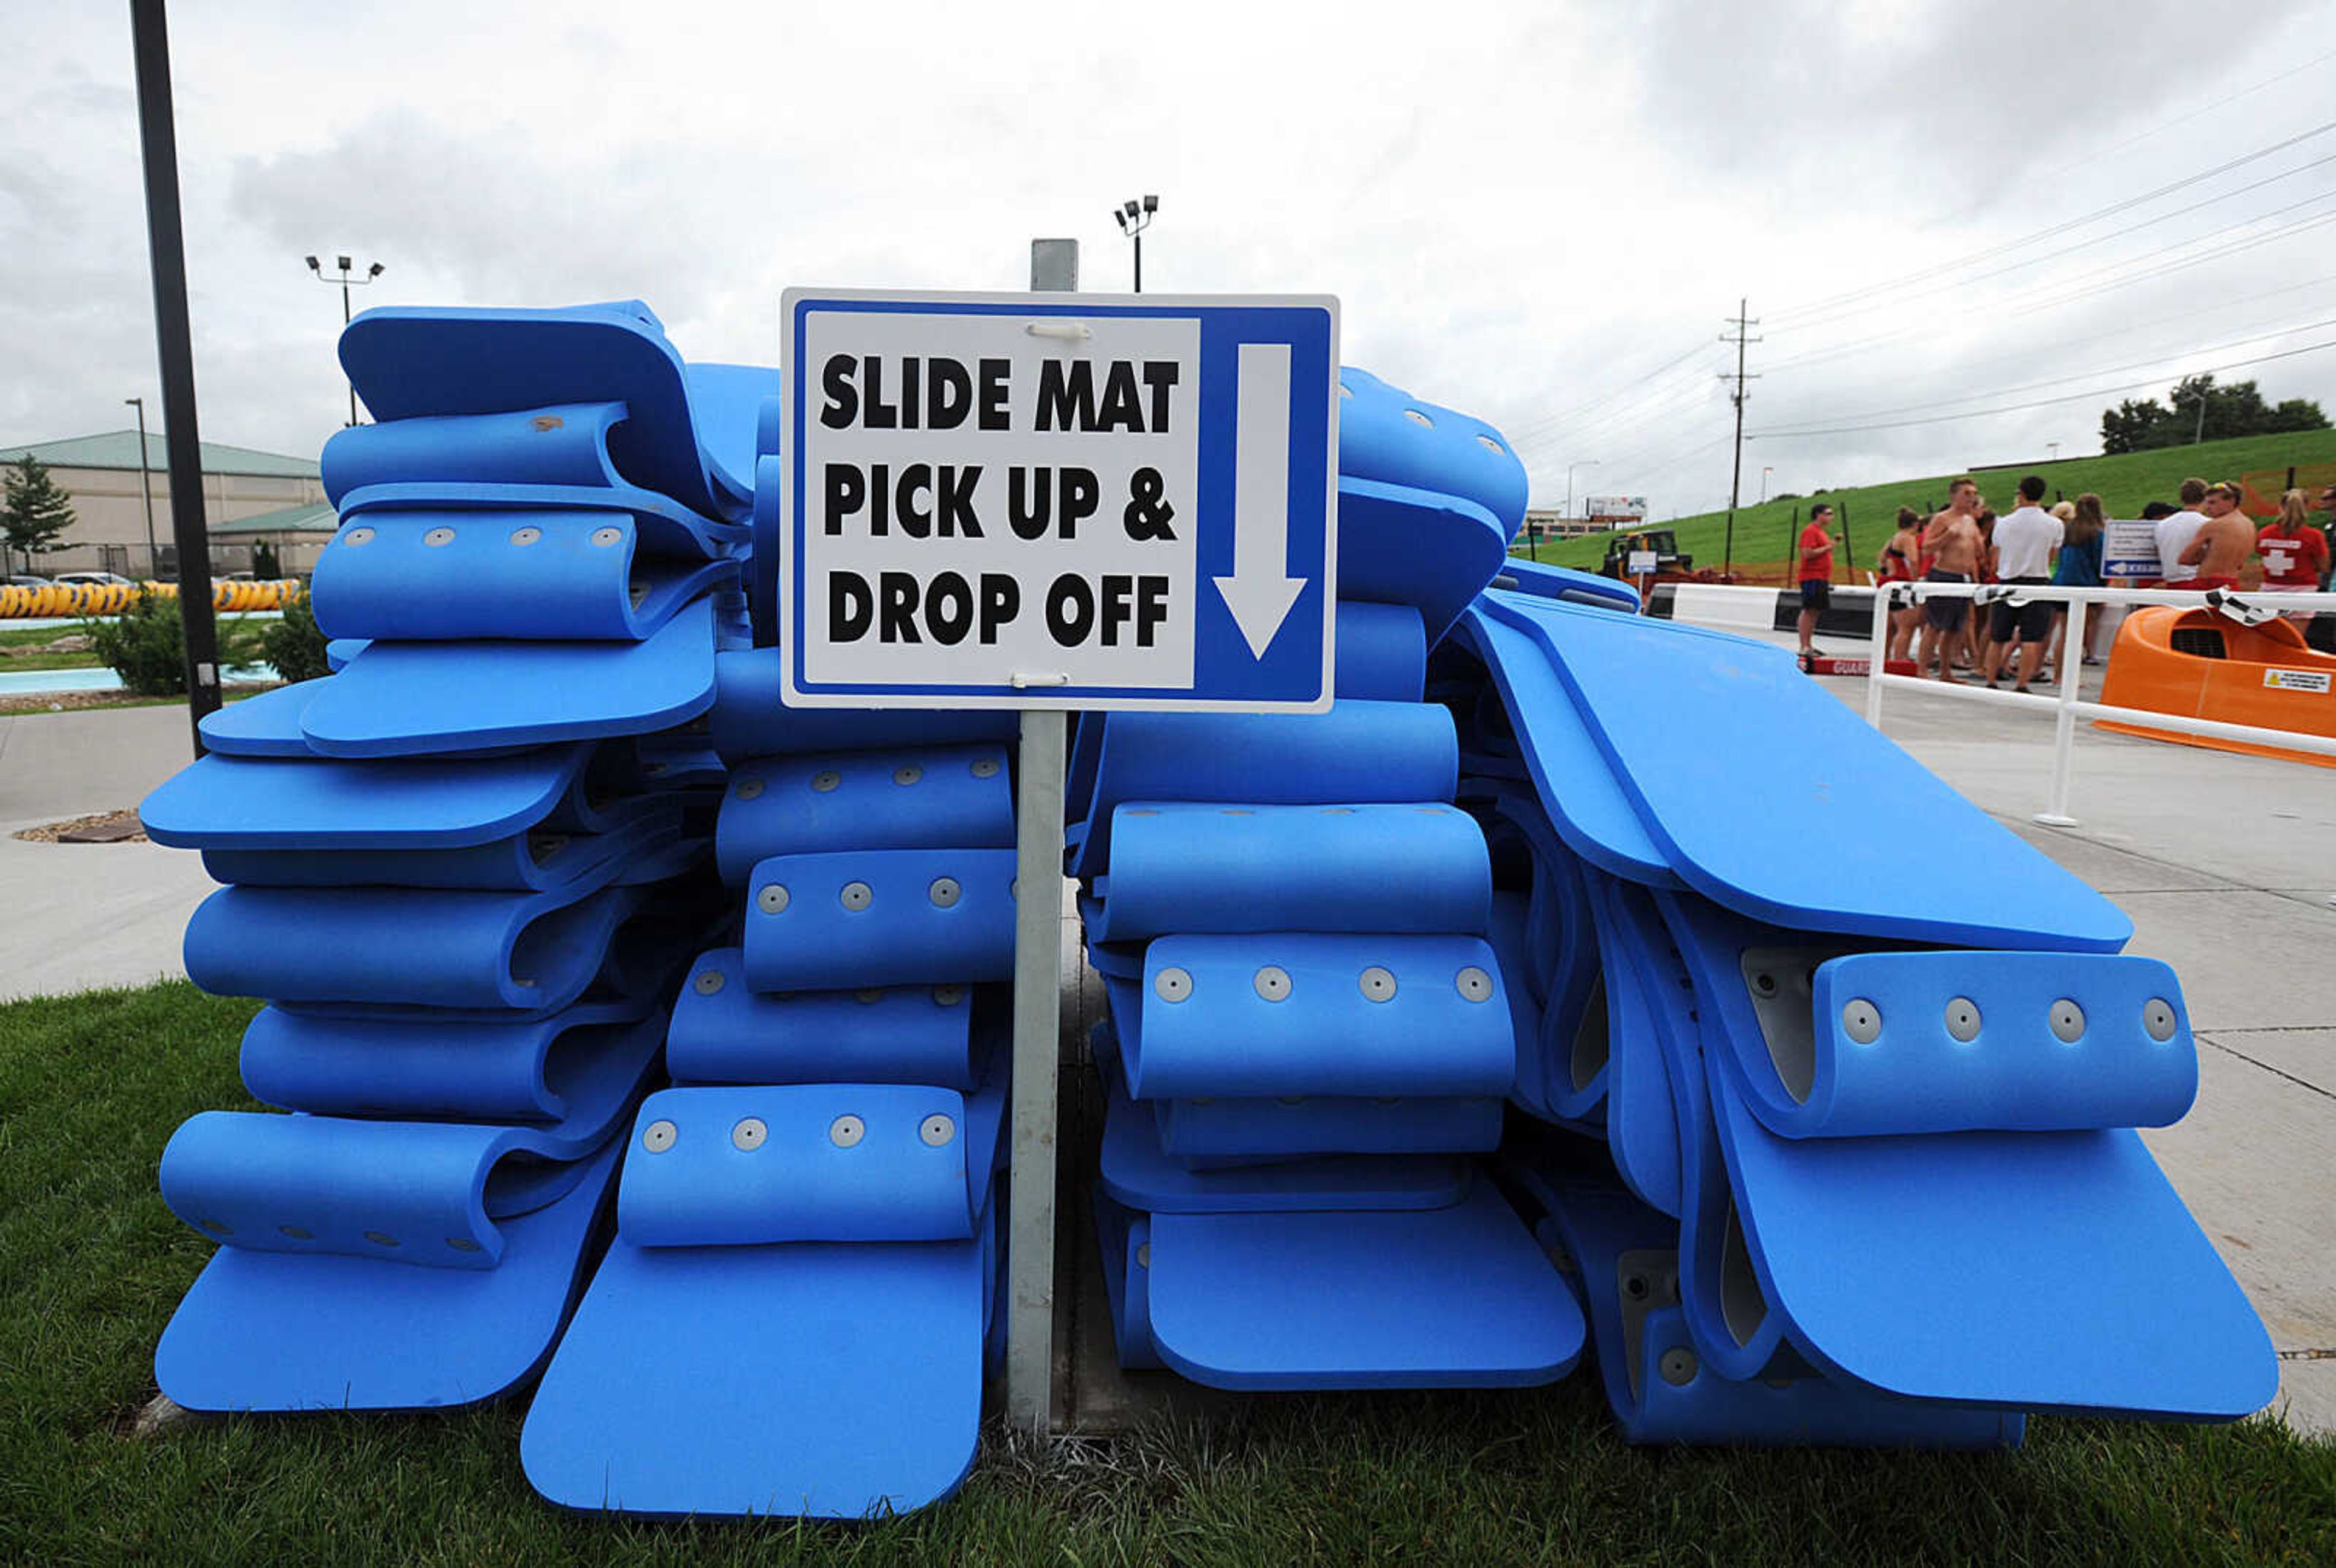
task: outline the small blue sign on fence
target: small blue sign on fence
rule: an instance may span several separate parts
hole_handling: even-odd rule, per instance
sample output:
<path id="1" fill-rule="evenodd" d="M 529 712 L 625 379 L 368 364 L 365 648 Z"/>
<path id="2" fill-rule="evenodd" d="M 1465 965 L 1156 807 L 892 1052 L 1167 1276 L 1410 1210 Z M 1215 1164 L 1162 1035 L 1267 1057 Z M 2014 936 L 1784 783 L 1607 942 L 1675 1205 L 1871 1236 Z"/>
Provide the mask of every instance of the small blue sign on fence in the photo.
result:
<path id="1" fill-rule="evenodd" d="M 792 706 L 1323 711 L 1333 696 L 1338 305 L 1329 297 L 1152 297 L 898 293 L 793 289 L 784 295 L 784 472 L 779 523 L 784 562 L 778 620 L 785 699 Z"/>

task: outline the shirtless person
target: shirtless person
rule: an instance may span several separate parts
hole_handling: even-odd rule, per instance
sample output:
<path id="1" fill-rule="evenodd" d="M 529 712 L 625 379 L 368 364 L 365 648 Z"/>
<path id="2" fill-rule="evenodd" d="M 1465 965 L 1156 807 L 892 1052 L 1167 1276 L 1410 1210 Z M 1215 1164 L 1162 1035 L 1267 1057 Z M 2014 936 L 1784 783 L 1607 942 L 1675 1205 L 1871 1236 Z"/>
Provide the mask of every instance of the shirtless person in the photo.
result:
<path id="1" fill-rule="evenodd" d="M 1966 478 L 1952 482 L 1948 507 L 1932 517 L 1923 531 L 1922 547 L 1932 564 L 1922 579 L 1928 582 L 1970 583 L 1975 579 L 1982 541 L 1973 519 L 1981 505 L 1976 482 Z M 1919 664 L 1927 671 L 1934 656 L 1938 658 L 1937 679 L 1952 683 L 1952 663 L 1958 649 L 1964 646 L 1971 600 L 1967 597 L 1938 596 L 1924 600 L 1925 621 L 1921 637 Z"/>
<path id="2" fill-rule="evenodd" d="M 2208 487 L 2199 507 L 2207 520 L 2179 555 L 2179 565 L 2195 568 L 2195 575 L 2180 586 L 2192 589 L 2238 589 L 2240 570 L 2253 552 L 2256 531 L 2251 519 L 2240 511 L 2240 492 L 2236 485 L 2224 481 Z"/>

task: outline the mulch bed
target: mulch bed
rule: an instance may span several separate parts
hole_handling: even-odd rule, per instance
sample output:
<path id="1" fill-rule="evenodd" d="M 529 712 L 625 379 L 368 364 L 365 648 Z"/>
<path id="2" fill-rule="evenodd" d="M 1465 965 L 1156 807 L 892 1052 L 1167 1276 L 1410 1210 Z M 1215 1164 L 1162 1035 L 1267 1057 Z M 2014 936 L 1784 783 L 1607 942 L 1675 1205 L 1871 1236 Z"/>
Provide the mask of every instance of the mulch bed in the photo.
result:
<path id="1" fill-rule="evenodd" d="M 95 813 L 21 830 L 12 836 L 24 842 L 57 843 L 100 843 L 144 842 L 149 841 L 134 809 L 125 809 Z"/>

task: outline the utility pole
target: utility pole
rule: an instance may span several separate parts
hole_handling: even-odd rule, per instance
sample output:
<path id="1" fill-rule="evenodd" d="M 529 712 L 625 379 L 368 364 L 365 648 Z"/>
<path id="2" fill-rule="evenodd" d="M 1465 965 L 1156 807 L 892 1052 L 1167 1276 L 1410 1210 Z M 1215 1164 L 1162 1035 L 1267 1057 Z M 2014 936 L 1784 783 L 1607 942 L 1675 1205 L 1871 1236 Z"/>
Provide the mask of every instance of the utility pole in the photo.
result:
<path id="1" fill-rule="evenodd" d="M 1740 499 L 1741 453 L 1743 440 L 1743 421 L 1747 380 L 1759 378 L 1746 373 L 1746 346 L 1764 340 L 1747 336 L 1748 326 L 1758 324 L 1757 318 L 1748 318 L 1748 297 L 1740 298 L 1738 317 L 1726 319 L 1735 329 L 1733 336 L 1722 335 L 1720 342 L 1733 342 L 1737 349 L 1737 365 L 1732 378 L 1735 383 L 1732 397 L 1735 409 L 1735 433 L 1734 461 L 1724 546 L 1723 581 L 1732 578 L 1732 546 L 1735 518 Z M 1724 374 L 1721 380 L 1732 379 Z"/>

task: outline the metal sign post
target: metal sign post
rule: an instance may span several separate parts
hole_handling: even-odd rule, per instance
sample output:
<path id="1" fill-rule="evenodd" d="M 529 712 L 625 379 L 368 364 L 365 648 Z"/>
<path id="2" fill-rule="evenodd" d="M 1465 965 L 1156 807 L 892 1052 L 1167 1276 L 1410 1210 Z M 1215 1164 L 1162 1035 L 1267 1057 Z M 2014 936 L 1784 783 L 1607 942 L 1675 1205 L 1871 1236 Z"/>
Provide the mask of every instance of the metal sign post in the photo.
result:
<path id="1" fill-rule="evenodd" d="M 784 297 L 782 370 L 787 455 L 778 530 L 784 565 L 775 613 L 784 701 L 791 706 L 1004 708 L 1020 711 L 1012 1121 L 1006 1308 L 1008 1414 L 1019 1427 L 1044 1431 L 1050 1418 L 1066 713 L 1128 709 L 1321 713 L 1333 700 L 1338 303 L 1326 297 L 1078 296 L 1068 242 L 1037 241 L 1029 295 L 921 294 L 789 289 Z"/>
<path id="2" fill-rule="evenodd" d="M 1017 794 L 1017 888 L 1007 1221 L 1007 1418 L 1020 1429 L 1041 1434 L 1051 1428 L 1059 1091 L 1059 998 L 1062 977 L 1059 891 L 1063 880 L 1066 715 L 1052 708 L 1026 708 L 1020 713 Z M 1033 240 L 1030 272 L 1032 291 L 1076 292 L 1076 240 Z"/>

